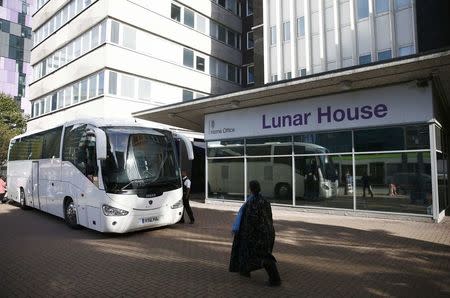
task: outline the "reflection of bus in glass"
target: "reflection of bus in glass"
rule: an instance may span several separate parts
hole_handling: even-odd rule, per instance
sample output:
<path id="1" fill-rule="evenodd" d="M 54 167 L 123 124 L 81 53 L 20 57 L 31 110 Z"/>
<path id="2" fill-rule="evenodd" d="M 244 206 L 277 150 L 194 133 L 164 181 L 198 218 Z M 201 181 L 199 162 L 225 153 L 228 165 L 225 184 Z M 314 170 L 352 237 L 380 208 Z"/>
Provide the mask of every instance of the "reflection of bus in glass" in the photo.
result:
<path id="1" fill-rule="evenodd" d="M 102 232 L 120 233 L 173 224 L 181 218 L 182 208 L 182 192 L 181 175 L 175 147 L 175 138 L 180 138 L 185 142 L 189 158 L 193 158 L 192 145 L 188 139 L 164 129 L 158 129 L 136 121 L 94 119 L 86 121 L 73 121 L 49 130 L 19 135 L 11 140 L 8 158 L 8 174 L 9 198 L 19 203 L 23 209 L 32 207 L 63 218 L 70 227 L 84 226 Z"/>
<path id="2" fill-rule="evenodd" d="M 295 156 L 295 196 L 312 200 L 322 198 L 329 198 L 337 195 L 338 187 L 338 174 L 332 160 L 332 156 L 324 155 L 328 150 L 321 146 L 313 144 L 295 142 L 294 147 L 305 149 L 305 153 L 312 155 Z M 261 191 L 265 196 L 285 200 L 292 200 L 292 156 L 276 156 L 273 154 L 282 152 L 286 155 L 292 153 L 291 144 L 269 144 L 270 150 L 269 156 L 247 156 L 247 180 L 258 180 L 261 185 Z M 218 194 L 225 193 L 233 195 L 243 195 L 244 172 L 243 159 L 215 159 L 209 160 L 208 173 L 208 179 L 209 193 L 214 194 Z M 228 150 L 223 147 L 222 151 Z M 215 146 L 221 146 L 216 143 Z M 267 147 L 267 143 L 263 145 Z M 234 151 L 234 148 L 229 151 Z"/>

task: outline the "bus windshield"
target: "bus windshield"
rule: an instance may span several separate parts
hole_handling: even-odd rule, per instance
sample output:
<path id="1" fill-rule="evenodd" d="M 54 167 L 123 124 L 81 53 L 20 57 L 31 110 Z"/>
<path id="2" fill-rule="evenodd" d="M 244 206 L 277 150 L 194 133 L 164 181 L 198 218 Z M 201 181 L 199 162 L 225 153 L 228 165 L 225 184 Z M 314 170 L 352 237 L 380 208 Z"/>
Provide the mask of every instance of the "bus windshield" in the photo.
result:
<path id="1" fill-rule="evenodd" d="M 181 187 L 181 180 L 174 148 L 174 141 L 171 133 L 167 131 L 155 129 L 131 128 L 105 128 L 108 141 L 107 150 L 107 156 L 106 160 L 102 161 L 102 172 L 105 188 L 107 192 L 116 193 L 127 193 L 133 190 L 155 187 L 164 191 L 176 189 Z"/>

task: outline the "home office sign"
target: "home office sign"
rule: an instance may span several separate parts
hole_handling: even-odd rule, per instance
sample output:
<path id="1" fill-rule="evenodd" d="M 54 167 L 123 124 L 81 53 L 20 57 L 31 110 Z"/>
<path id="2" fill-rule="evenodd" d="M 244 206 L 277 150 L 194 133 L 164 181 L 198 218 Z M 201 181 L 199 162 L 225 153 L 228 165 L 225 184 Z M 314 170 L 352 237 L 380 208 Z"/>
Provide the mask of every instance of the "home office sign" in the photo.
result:
<path id="1" fill-rule="evenodd" d="M 255 136 L 272 135 L 353 128 L 418 123 L 426 122 L 433 118 L 432 95 L 430 87 L 417 88 L 415 84 L 405 84 L 401 85 L 338 94 L 288 102 L 261 106 L 206 115 L 205 120 L 205 140 L 216 140 Z"/>

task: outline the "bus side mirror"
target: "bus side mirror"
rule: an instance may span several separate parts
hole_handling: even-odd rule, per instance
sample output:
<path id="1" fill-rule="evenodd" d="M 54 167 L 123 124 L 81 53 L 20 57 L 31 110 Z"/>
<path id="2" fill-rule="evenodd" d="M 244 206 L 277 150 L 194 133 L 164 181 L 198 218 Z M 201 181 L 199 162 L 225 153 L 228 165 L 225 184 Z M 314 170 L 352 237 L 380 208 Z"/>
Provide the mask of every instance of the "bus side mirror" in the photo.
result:
<path id="1" fill-rule="evenodd" d="M 185 136 L 181 134 L 175 133 L 174 134 L 175 137 L 180 139 L 184 142 L 187 152 L 188 158 L 189 160 L 193 160 L 194 159 L 194 155 L 193 148 L 191 141 Z"/>
<path id="2" fill-rule="evenodd" d="M 96 151 L 97 159 L 101 160 L 105 160 L 107 157 L 107 144 L 106 133 L 102 130 L 98 128 L 95 128 L 96 142 Z"/>

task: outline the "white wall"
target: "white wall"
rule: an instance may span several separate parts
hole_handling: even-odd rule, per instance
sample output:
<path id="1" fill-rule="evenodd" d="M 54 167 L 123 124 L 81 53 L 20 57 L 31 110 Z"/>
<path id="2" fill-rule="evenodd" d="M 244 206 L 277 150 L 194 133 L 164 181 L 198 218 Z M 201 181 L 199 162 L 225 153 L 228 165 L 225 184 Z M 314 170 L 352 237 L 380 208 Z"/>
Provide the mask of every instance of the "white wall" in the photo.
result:
<path id="1" fill-rule="evenodd" d="M 63 122 L 81 118 L 95 117 L 99 118 L 104 117 L 130 118 L 132 112 L 150 108 L 152 107 L 147 104 L 110 96 L 105 96 L 84 103 L 49 115 L 30 120 L 27 124 L 27 130 L 30 131 L 42 129 L 58 125 Z"/>
<path id="2" fill-rule="evenodd" d="M 70 85 L 103 69 L 109 69 L 154 81 L 151 91 L 152 102 L 126 99 L 112 96 L 102 97 L 41 116 L 29 122 L 29 127 L 33 129 L 39 126 L 70 117 L 76 117 L 92 113 L 113 116 L 125 115 L 129 117 L 131 113 L 157 105 L 172 103 L 182 100 L 182 89 L 194 92 L 194 98 L 201 95 L 224 93 L 239 90 L 240 85 L 209 75 L 209 62 L 211 57 L 236 66 L 241 66 L 241 55 L 240 50 L 212 38 L 208 32 L 201 32 L 172 19 L 170 15 L 171 3 L 187 6 L 197 14 L 207 19 L 212 17 L 223 26 L 240 34 L 241 30 L 241 22 L 237 16 L 208 0 L 185 1 L 97 0 L 78 15 L 36 46 L 31 53 L 31 63 L 35 64 L 87 31 L 100 22 L 106 19 L 115 19 L 122 24 L 140 29 L 137 32 L 136 45 L 143 45 L 139 37 L 152 35 L 151 53 L 145 53 L 136 49 L 127 48 L 110 42 L 110 23 L 108 23 L 106 43 L 68 63 L 36 81 L 30 87 L 30 99 L 39 100 L 59 89 Z M 52 0 L 35 15 L 34 29 L 38 28 L 70 1 Z M 194 51 L 196 56 L 205 57 L 205 71 L 198 70 L 194 68 L 183 66 L 183 48 L 188 48 Z M 174 90 L 178 93 L 168 99 L 167 93 Z"/>
<path id="3" fill-rule="evenodd" d="M 358 0 L 265 0 L 263 9 L 269 11 L 264 20 L 265 28 L 269 34 L 269 38 L 264 40 L 265 54 L 269 55 L 268 59 L 269 63 L 265 67 L 265 82 L 271 82 L 271 75 L 279 73 L 280 67 L 287 71 L 292 71 L 293 76 L 298 76 L 298 70 L 304 68 L 308 70 L 308 74 L 316 73 L 359 64 L 359 55 L 371 54 L 371 62 L 376 62 L 378 58 L 378 53 L 390 49 L 392 53 L 392 58 L 399 57 L 398 49 L 403 46 L 412 46 L 414 54 L 417 47 L 415 39 L 416 34 L 415 25 L 414 1 L 412 0 L 409 6 L 397 9 L 394 0 L 389 0 L 390 6 L 387 11 L 377 12 L 375 0 L 368 0 L 368 17 L 358 18 Z M 275 45 L 270 45 L 270 28 L 288 20 L 295 29 L 295 36 L 291 36 L 291 43 L 296 42 L 295 46 L 286 47 L 285 43 L 279 42 Z M 300 16 L 305 16 L 305 37 L 298 37 L 297 20 Z M 289 17 L 285 13 L 289 11 L 295 12 Z M 291 57 L 296 57 L 297 62 L 292 63 Z M 293 71 L 291 66 L 296 66 L 297 70 Z M 282 33 L 278 28 L 277 32 Z M 278 75 L 278 80 L 282 79 Z"/>

